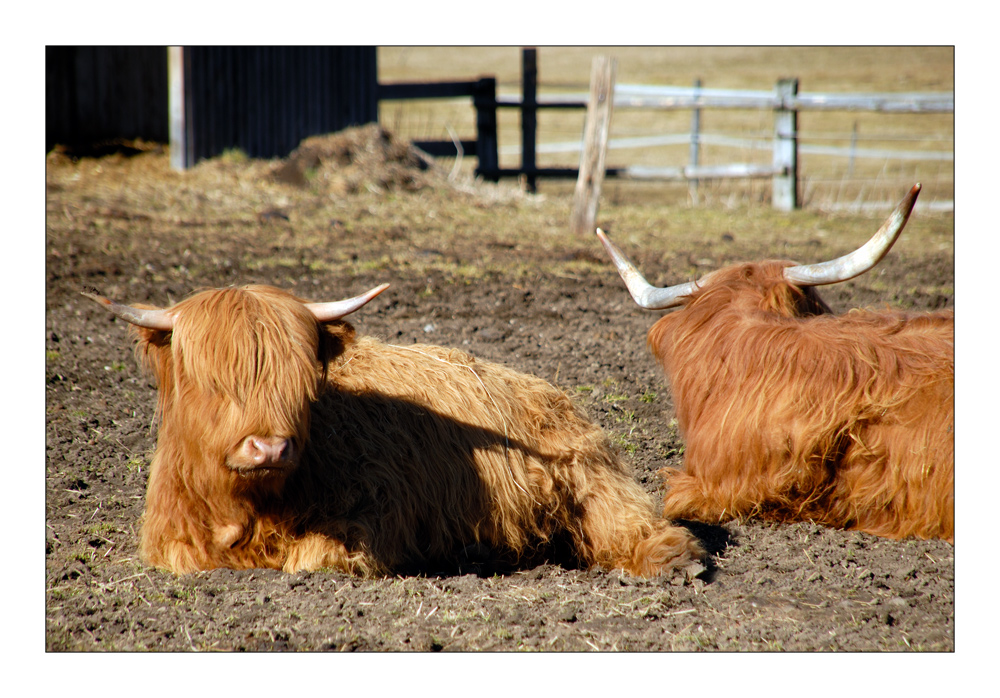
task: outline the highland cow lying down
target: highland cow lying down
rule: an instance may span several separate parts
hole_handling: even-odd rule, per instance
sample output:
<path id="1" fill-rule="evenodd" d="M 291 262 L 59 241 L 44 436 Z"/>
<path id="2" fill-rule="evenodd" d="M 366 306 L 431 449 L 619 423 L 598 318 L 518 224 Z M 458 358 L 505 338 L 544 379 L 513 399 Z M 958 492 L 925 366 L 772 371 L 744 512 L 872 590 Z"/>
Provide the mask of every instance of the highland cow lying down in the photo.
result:
<path id="1" fill-rule="evenodd" d="M 686 442 L 684 473 L 665 468 L 668 487 L 664 502 L 664 516 L 712 521 L 756 515 L 782 521 L 809 521 L 891 537 L 954 538 L 954 312 L 919 313 L 854 311 L 835 317 L 811 286 L 847 280 L 869 270 L 886 254 L 904 226 L 921 187 L 915 186 L 869 243 L 850 255 L 823 264 L 796 266 L 789 262 L 740 264 L 708 274 L 698 281 L 667 288 L 653 288 L 600 230 L 598 234 L 638 304 L 645 308 L 684 307 L 658 320 L 649 331 L 648 344 L 670 379 L 678 421 Z"/>
<path id="2" fill-rule="evenodd" d="M 329 304 L 307 304 L 279 289 L 261 286 L 203 291 L 166 310 L 134 308 L 86 294 L 134 326 L 137 356 L 158 381 L 160 426 L 141 530 L 141 552 L 147 563 L 179 574 L 218 567 L 296 570 L 332 567 L 363 575 L 457 564 L 466 549 L 483 550 L 514 564 L 523 564 L 561 544 L 580 566 L 598 565 L 644 576 L 688 565 L 703 553 L 689 532 L 656 516 L 654 504 L 614 455 L 604 434 L 561 392 L 542 380 L 447 349 L 427 345 L 395 346 L 357 335 L 342 317 L 364 305 L 387 284 L 356 298 Z"/>

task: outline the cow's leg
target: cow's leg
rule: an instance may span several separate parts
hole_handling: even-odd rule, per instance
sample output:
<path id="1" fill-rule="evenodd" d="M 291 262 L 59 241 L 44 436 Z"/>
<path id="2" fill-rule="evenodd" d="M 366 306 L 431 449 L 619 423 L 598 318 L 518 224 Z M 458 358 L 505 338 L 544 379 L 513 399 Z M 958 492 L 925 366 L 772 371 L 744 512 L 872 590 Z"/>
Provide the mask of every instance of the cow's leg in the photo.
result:
<path id="1" fill-rule="evenodd" d="M 744 510 L 753 508 L 752 502 L 733 499 L 730 492 L 724 498 L 706 486 L 702 480 L 683 471 L 672 468 L 664 468 L 658 472 L 664 480 L 666 487 L 662 513 L 665 518 L 694 520 L 714 523 L 727 520 L 742 514 Z"/>
<path id="2" fill-rule="evenodd" d="M 144 551 L 144 556 L 149 564 L 161 569 L 166 569 L 177 575 L 181 575 L 214 567 L 206 562 L 204 552 L 192 545 L 181 541 L 167 541 L 160 549 L 156 550 L 154 554 L 150 554 Z"/>
<path id="3" fill-rule="evenodd" d="M 650 577 L 672 569 L 682 568 L 702 558 L 704 553 L 697 539 L 686 529 L 672 525 L 657 516 L 651 499 L 629 476 L 616 474 L 604 482 L 590 482 L 591 490 L 581 503 L 580 537 L 578 543 L 583 562 L 611 569 L 622 569 L 631 574 L 644 577 Z"/>
<path id="4" fill-rule="evenodd" d="M 643 577 L 652 577 L 666 570 L 684 567 L 703 558 L 705 554 L 698 540 L 685 528 L 673 525 L 666 520 L 657 521 L 652 534 L 638 542 L 633 549 L 631 558 L 623 568 L 632 574 Z"/>
<path id="5" fill-rule="evenodd" d="M 353 574 L 367 574 L 377 571 L 377 566 L 371 558 L 363 553 L 350 553 L 343 543 L 324 535 L 313 533 L 297 539 L 292 546 L 282 568 L 286 572 L 292 573 L 301 570 L 314 570 L 322 568 L 333 568 Z"/>

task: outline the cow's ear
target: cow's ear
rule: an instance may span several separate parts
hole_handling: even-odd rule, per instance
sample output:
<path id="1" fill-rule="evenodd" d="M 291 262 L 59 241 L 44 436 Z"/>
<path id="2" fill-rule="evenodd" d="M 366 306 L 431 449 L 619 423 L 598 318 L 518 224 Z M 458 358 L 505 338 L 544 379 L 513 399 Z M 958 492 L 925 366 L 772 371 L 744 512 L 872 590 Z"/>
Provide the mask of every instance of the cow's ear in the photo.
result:
<path id="1" fill-rule="evenodd" d="M 128 333 L 136 343 L 135 348 L 135 355 L 138 363 L 154 377 L 157 384 L 161 386 L 165 384 L 164 378 L 168 375 L 171 356 L 171 343 L 172 331 L 157 330 L 131 325 Z"/>
<path id="2" fill-rule="evenodd" d="M 788 318 L 813 316 L 831 312 L 830 308 L 822 299 L 813 287 L 799 287 L 782 280 L 771 284 L 765 288 L 760 310 Z"/>
<path id="3" fill-rule="evenodd" d="M 803 293 L 803 297 L 799 300 L 799 316 L 805 316 L 827 314 L 834 312 L 820 296 L 817 290 L 813 287 L 806 287 L 802 289 Z"/>
<path id="4" fill-rule="evenodd" d="M 656 359 L 662 364 L 668 357 L 673 356 L 673 351 L 674 332 L 680 318 L 684 317 L 681 311 L 662 316 L 649 330 L 647 336 L 647 346 Z"/>
<path id="5" fill-rule="evenodd" d="M 344 352 L 347 346 L 355 341 L 356 332 L 353 326 L 349 322 L 342 320 L 337 320 L 319 324 L 319 336 L 318 359 L 324 366 L 329 362 Z"/>

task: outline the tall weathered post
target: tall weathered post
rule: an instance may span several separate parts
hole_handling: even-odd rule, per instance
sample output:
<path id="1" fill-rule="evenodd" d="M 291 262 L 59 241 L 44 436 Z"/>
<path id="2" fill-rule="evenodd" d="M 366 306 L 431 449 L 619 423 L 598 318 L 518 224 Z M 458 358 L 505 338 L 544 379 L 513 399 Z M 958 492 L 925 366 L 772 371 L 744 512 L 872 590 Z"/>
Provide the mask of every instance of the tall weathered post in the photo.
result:
<path id="1" fill-rule="evenodd" d="M 776 86 L 778 104 L 775 110 L 775 123 L 773 165 L 776 171 L 772 179 L 772 207 L 778 210 L 790 211 L 798 208 L 797 175 L 797 111 L 793 102 L 798 90 L 798 78 L 780 79 Z"/>
<path id="2" fill-rule="evenodd" d="M 610 123 L 612 114 L 614 89 L 617 61 L 614 57 L 596 56 L 592 62 L 591 86 L 587 112 L 583 147 L 571 218 L 571 230 L 578 235 L 593 234 L 601 186 L 605 172 L 605 163 Z"/>
<path id="3" fill-rule="evenodd" d="M 168 56 L 168 90 L 170 163 L 173 170 L 182 171 L 193 164 L 193 151 L 188 132 L 188 121 L 186 112 L 188 105 L 185 92 L 185 68 L 184 51 L 182 47 L 173 46 L 167 48 Z"/>
<path id="4" fill-rule="evenodd" d="M 692 170 L 696 170 L 700 163 L 700 109 L 696 106 L 692 111 L 691 137 L 690 150 L 690 163 Z M 692 178 L 689 182 L 689 191 L 693 205 L 697 205 L 699 202 L 698 192 L 699 182 L 698 178 Z M 694 84 L 693 96 L 696 101 L 698 99 L 700 90 L 702 84 L 700 79 L 695 79 Z"/>

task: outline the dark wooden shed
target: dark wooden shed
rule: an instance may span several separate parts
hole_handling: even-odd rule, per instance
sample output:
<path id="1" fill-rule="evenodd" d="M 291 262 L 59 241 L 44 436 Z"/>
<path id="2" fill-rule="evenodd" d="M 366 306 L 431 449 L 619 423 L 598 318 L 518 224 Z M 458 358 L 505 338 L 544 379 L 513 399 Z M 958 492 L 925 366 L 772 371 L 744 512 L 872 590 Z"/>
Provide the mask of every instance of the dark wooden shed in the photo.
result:
<path id="1" fill-rule="evenodd" d="M 80 146 L 108 140 L 140 138 L 171 143 L 171 163 L 180 170 L 234 147 L 256 158 L 284 157 L 304 138 L 378 120 L 377 60 L 375 47 L 194 47 L 46 47 L 46 151 L 58 144 Z"/>
<path id="2" fill-rule="evenodd" d="M 163 47 L 126 47 L 48 46 L 46 50 L 46 152 L 57 144 L 69 146 L 90 146 L 104 141 L 141 138 L 165 143 L 169 140 L 167 48 Z"/>

